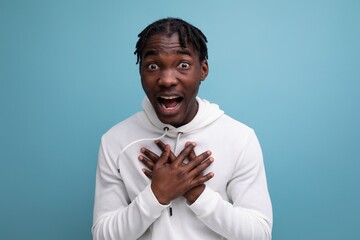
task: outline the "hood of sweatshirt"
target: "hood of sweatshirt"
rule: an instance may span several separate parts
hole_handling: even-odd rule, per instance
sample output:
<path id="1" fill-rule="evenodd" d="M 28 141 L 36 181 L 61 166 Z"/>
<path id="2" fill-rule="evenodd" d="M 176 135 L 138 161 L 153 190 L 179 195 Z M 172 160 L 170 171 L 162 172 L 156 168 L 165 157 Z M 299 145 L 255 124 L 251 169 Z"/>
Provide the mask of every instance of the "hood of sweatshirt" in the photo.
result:
<path id="1" fill-rule="evenodd" d="M 128 148 L 137 143 L 144 141 L 148 141 L 160 139 L 166 136 L 170 137 L 177 138 L 174 149 L 175 153 L 177 149 L 177 145 L 181 135 L 186 135 L 192 133 L 205 127 L 209 125 L 221 117 L 224 113 L 219 107 L 218 105 L 211 103 L 204 99 L 196 98 L 199 107 L 198 111 L 193 120 L 186 124 L 178 128 L 171 125 L 162 123 L 158 118 L 150 102 L 146 96 L 143 100 L 142 105 L 145 115 L 141 115 L 148 119 L 143 122 L 150 125 L 148 126 L 159 132 L 159 137 L 153 138 L 144 138 L 136 140 L 130 143 L 123 148 L 118 156 L 117 161 L 118 172 L 120 172 L 119 167 L 119 161 L 120 157 Z"/>
<path id="2" fill-rule="evenodd" d="M 168 130 L 166 135 L 172 137 L 176 137 L 179 132 L 185 135 L 191 133 L 200 129 L 212 123 L 224 114 L 224 111 L 221 110 L 217 104 L 210 103 L 206 100 L 196 97 L 197 102 L 199 107 L 198 111 L 193 120 L 186 124 L 180 127 L 176 128 L 171 125 L 162 123 L 158 118 L 155 111 L 147 97 L 143 98 L 142 106 L 144 111 L 151 124 L 162 132 L 163 132 L 166 127 Z"/>

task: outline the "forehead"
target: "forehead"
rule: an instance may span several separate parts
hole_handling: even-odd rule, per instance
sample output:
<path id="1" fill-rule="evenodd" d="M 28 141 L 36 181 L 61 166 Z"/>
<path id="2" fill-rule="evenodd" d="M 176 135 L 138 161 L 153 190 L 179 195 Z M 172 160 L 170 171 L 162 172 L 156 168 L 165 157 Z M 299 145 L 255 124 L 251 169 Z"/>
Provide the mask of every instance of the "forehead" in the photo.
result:
<path id="1" fill-rule="evenodd" d="M 179 40 L 179 34 L 175 33 L 170 36 L 165 34 L 159 33 L 161 34 L 156 34 L 149 37 L 145 44 L 145 45 L 142 56 L 144 58 L 148 56 L 149 55 L 156 55 L 162 53 L 168 53 L 166 54 L 175 53 L 183 53 L 188 55 L 195 56 L 196 54 L 192 45 L 185 41 L 185 47 L 182 47 Z"/>

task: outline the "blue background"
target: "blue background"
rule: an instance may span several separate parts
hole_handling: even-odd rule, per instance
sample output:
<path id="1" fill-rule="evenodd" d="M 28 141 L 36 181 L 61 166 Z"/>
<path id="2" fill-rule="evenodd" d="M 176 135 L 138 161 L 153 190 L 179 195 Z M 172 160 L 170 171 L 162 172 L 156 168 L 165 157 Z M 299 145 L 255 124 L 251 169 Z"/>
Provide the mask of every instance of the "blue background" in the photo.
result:
<path id="1" fill-rule="evenodd" d="M 199 27 L 208 37 L 210 75 L 201 86 L 200 96 L 217 103 L 231 116 L 254 128 L 262 144 L 274 213 L 273 239 L 280 240 L 327 239 L 355 239 L 358 235 L 360 208 L 360 174 L 359 140 L 360 104 L 360 1 L 340 0 L 208 1 L 185 0 L 181 1 L 102 1 L 0 0 L 0 115 L 1 166 L 0 171 L 0 239 L 91 239 L 92 211 L 97 154 L 101 135 L 113 125 L 141 109 L 140 104 L 143 94 L 140 84 L 134 51 L 137 35 L 148 24 L 160 18 L 170 16 L 180 17 Z"/>

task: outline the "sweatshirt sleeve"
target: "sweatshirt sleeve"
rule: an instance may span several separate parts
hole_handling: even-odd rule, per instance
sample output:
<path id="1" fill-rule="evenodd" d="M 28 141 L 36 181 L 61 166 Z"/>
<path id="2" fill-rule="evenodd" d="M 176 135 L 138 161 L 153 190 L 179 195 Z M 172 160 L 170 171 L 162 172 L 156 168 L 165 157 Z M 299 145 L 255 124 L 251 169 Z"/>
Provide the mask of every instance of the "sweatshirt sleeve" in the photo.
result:
<path id="1" fill-rule="evenodd" d="M 124 183 L 119 175 L 114 159 L 110 159 L 112 155 L 107 148 L 103 137 L 99 152 L 96 180 L 93 223 L 92 231 L 94 240 L 120 239 L 138 239 L 148 228 L 161 214 L 161 212 L 168 206 L 159 204 L 149 185 L 131 202 L 126 191 Z"/>
<path id="2" fill-rule="evenodd" d="M 228 184 L 227 191 L 229 201 L 224 200 L 220 194 L 214 191 L 207 186 L 204 191 L 194 203 L 188 206 L 201 221 L 211 229 L 227 239 L 262 240 L 266 240 L 271 239 L 272 223 L 272 208 L 267 186 L 262 154 L 260 146 L 253 130 L 246 148 L 242 155 L 239 157 L 237 166 L 231 179 Z"/>

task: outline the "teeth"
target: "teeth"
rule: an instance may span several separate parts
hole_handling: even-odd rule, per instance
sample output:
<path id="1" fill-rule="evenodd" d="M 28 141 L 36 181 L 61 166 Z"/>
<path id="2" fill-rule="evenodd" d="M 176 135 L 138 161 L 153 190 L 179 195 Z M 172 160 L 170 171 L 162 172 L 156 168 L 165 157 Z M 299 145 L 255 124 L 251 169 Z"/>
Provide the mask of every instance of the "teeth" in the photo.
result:
<path id="1" fill-rule="evenodd" d="M 178 109 L 182 102 L 177 100 L 182 98 L 181 97 L 176 95 L 170 96 L 166 96 L 166 95 L 164 96 L 159 96 L 158 99 L 163 99 L 159 101 L 159 102 L 162 108 L 170 111 L 173 110 Z M 171 105 L 175 104 L 175 106 L 166 106 L 165 102 L 167 101 L 172 101 L 172 103 Z M 166 104 L 168 105 L 170 105 L 170 104 Z M 177 102 L 174 102 L 175 101 Z"/>
<path id="2" fill-rule="evenodd" d="M 161 98 L 171 100 L 171 99 L 175 99 L 179 97 L 177 96 L 161 96 Z"/>
<path id="3" fill-rule="evenodd" d="M 161 104 L 162 107 L 168 110 L 172 110 L 176 108 L 178 105 L 177 105 L 173 107 L 167 107 L 163 104 Z"/>

